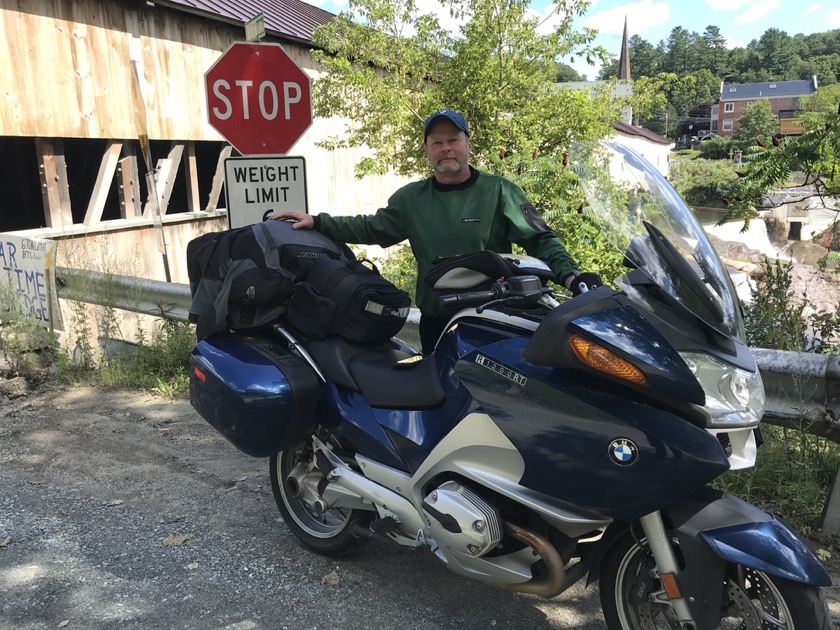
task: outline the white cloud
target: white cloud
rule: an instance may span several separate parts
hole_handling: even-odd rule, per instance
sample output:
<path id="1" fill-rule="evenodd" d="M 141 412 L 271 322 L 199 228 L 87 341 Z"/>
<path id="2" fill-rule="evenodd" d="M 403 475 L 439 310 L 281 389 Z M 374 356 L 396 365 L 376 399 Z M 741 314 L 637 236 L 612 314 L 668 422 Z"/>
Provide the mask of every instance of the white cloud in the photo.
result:
<path id="1" fill-rule="evenodd" d="M 653 0 L 641 0 L 633 3 L 627 4 L 592 15 L 583 22 L 584 26 L 596 29 L 600 34 L 605 35 L 622 36 L 626 16 L 629 35 L 640 34 L 647 30 L 667 23 L 670 15 L 670 4 L 666 2 L 657 2 Z"/>
<path id="2" fill-rule="evenodd" d="M 734 19 L 734 24 L 745 24 L 754 22 L 763 19 L 771 12 L 780 8 L 780 0 L 760 0 L 757 2 L 753 2 L 747 7 L 745 11 Z"/>
<path id="3" fill-rule="evenodd" d="M 821 5 L 817 4 L 812 4 L 805 10 L 806 14 L 810 15 L 815 13 L 821 9 Z"/>
<path id="4" fill-rule="evenodd" d="M 826 26 L 840 26 L 840 9 L 836 9 L 830 13 L 827 17 L 826 22 L 825 21 Z"/>
<path id="5" fill-rule="evenodd" d="M 713 11 L 733 11 L 738 9 L 745 5 L 747 5 L 755 2 L 755 0 L 705 0 L 708 7 Z"/>

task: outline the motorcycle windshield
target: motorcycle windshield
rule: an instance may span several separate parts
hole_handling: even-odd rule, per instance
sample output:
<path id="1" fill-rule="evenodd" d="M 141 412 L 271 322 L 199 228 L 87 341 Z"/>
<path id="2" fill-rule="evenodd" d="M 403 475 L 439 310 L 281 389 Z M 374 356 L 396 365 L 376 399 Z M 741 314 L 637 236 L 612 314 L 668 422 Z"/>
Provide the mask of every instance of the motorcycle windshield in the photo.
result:
<path id="1" fill-rule="evenodd" d="M 604 143 L 596 146 L 576 148 L 584 154 L 575 157 L 576 170 L 586 197 L 585 212 L 595 219 L 607 240 L 625 256 L 627 264 L 640 270 L 662 291 L 714 329 L 725 335 L 743 340 L 743 326 L 738 299 L 729 275 L 690 209 L 657 169 L 633 149 L 616 143 Z"/>

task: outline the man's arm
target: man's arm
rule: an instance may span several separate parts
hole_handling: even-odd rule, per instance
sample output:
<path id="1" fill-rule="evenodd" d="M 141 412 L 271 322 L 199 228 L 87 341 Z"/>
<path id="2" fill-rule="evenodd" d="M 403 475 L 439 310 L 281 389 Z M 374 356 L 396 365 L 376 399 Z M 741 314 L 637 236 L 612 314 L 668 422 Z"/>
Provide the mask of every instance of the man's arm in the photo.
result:
<path id="1" fill-rule="evenodd" d="M 323 213 L 314 216 L 298 211 L 285 211 L 272 216 L 270 220 L 294 220 L 293 229 L 314 229 L 334 239 L 350 243 L 374 244 L 383 247 L 388 247 L 406 239 L 407 235 L 401 213 L 398 209 L 389 206 L 379 210 L 373 215 L 342 216 L 338 217 Z"/>
<path id="2" fill-rule="evenodd" d="M 559 237 L 548 225 L 520 188 L 508 180 L 503 180 L 500 203 L 507 225 L 507 236 L 510 241 L 524 248 L 528 254 L 537 257 L 549 265 L 555 275 L 555 281 L 569 288 L 574 277 L 580 273 L 576 262 L 566 249 Z"/>

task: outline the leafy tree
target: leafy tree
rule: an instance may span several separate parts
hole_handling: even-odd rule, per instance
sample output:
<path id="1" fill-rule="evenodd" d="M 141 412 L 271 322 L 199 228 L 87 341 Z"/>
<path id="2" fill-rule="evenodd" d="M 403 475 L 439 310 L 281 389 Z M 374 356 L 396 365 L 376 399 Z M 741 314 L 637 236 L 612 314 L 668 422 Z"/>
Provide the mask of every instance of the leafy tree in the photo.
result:
<path id="1" fill-rule="evenodd" d="M 678 74 L 687 74 L 697 68 L 697 52 L 696 45 L 698 37 L 696 33 L 691 33 L 682 27 L 678 26 L 673 28 L 666 43 L 667 49 L 665 60 L 664 70 Z"/>
<path id="2" fill-rule="evenodd" d="M 608 80 L 617 78 L 619 74 L 619 56 L 611 55 L 602 65 L 597 76 L 597 80 Z M 631 74 L 634 78 L 636 76 L 632 71 L 632 60 L 631 62 Z"/>
<path id="3" fill-rule="evenodd" d="M 669 94 L 669 99 L 680 116 L 686 116 L 691 109 L 702 103 L 711 103 L 719 97 L 720 84 L 718 79 L 707 69 L 702 69 L 684 77 L 673 86 Z"/>
<path id="4" fill-rule="evenodd" d="M 693 206 L 725 208 L 721 199 L 726 197 L 730 192 L 732 181 L 737 177 L 730 163 L 719 159 L 695 159 L 693 160 L 675 160 L 672 164 L 669 178 L 671 183 L 686 203 Z M 701 149 L 710 146 L 718 140 L 726 142 L 727 138 L 717 138 L 701 143 Z"/>
<path id="5" fill-rule="evenodd" d="M 556 82 L 560 83 L 564 82 L 585 81 L 585 77 L 581 76 L 572 66 L 564 63 L 557 63 L 556 65 L 555 76 Z"/>
<path id="6" fill-rule="evenodd" d="M 358 176 L 392 170 L 405 175 L 429 172 L 418 132 L 426 115 L 444 106 L 462 111 L 470 122 L 477 166 L 495 168 L 491 156 L 521 154 L 559 154 L 573 139 L 601 137 L 610 132 L 610 121 L 619 118 L 618 107 L 606 91 L 600 95 L 555 87 L 554 60 L 577 53 L 594 59 L 605 51 L 592 47 L 593 31 L 573 31 L 573 20 L 584 12 L 589 3 L 581 0 L 558 0 L 557 14 L 564 16 L 553 32 L 542 36 L 536 33 L 537 20 L 529 17 L 527 1 L 468 0 L 453 6 L 463 22 L 457 36 L 445 30 L 434 15 L 420 13 L 414 1 L 352 0 L 348 11 L 315 32 L 313 39 L 322 50 L 313 52 L 325 74 L 315 82 L 313 103 L 315 116 L 342 116 L 350 121 L 343 135 L 322 143 L 326 147 L 369 147 L 371 154 L 357 165 Z"/>
<path id="7" fill-rule="evenodd" d="M 795 72 L 798 79 L 810 80 L 813 76 L 817 77 L 818 85 L 828 85 L 836 83 L 840 77 L 840 54 L 836 53 L 829 55 L 815 56 L 811 57 L 807 60 L 799 60 L 796 64 Z"/>
<path id="8" fill-rule="evenodd" d="M 791 38 L 786 32 L 775 28 L 771 28 L 766 30 L 759 40 L 755 47 L 760 57 L 763 69 L 769 73 L 771 78 L 783 80 L 788 78 L 795 57 Z"/>
<path id="9" fill-rule="evenodd" d="M 760 80 L 758 77 L 761 67 L 761 60 L 759 55 L 754 49 L 737 47 L 730 51 L 729 62 L 731 70 L 731 74 L 727 81 L 738 83 L 754 82 Z"/>
<path id="10" fill-rule="evenodd" d="M 838 113 L 838 106 L 840 106 L 840 84 L 832 84 L 834 85 L 820 87 L 812 96 L 802 99 L 801 104 L 805 110 L 827 114 Z"/>
<path id="11" fill-rule="evenodd" d="M 771 105 L 768 99 L 761 99 L 746 108 L 738 120 L 738 127 L 733 135 L 739 143 L 744 148 L 757 144 L 766 146 L 772 143 L 773 136 L 777 135 L 779 128 L 779 123 L 772 111 Z"/>
<path id="12" fill-rule="evenodd" d="M 632 35 L 628 41 L 628 47 L 630 62 L 631 75 L 633 79 L 648 76 L 653 76 L 660 72 L 665 60 L 665 55 L 661 49 L 652 45 L 638 35 Z M 619 73 L 619 56 L 612 55 L 602 66 L 597 77 L 602 80 L 617 78 Z"/>
<path id="13" fill-rule="evenodd" d="M 708 25 L 702 36 L 701 57 L 700 62 L 703 68 L 707 69 L 715 76 L 719 77 L 723 76 L 727 73 L 729 52 L 726 45 L 726 39 L 721 33 L 719 27 L 712 25 Z"/>
<path id="14" fill-rule="evenodd" d="M 653 119 L 657 112 L 663 111 L 668 104 L 668 97 L 674 85 L 679 82 L 679 76 L 674 73 L 663 73 L 651 77 L 645 76 L 634 81 L 633 95 L 631 100 L 636 124 L 643 122 L 648 122 Z"/>
<path id="15" fill-rule="evenodd" d="M 628 46 L 631 70 L 631 77 L 636 78 L 647 76 L 653 76 L 659 72 L 664 62 L 664 57 L 661 51 L 637 35 L 629 37 Z"/>

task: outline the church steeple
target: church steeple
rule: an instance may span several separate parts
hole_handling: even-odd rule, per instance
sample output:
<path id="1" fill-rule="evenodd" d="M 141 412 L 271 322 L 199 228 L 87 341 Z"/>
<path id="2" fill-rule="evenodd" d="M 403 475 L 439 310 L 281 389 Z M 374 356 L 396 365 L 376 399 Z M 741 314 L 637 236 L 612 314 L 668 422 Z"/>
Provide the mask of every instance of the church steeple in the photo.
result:
<path id="1" fill-rule="evenodd" d="M 627 16 L 625 18 L 623 36 L 619 61 L 618 76 L 619 80 L 630 80 L 631 78 L 629 53 Z"/>

